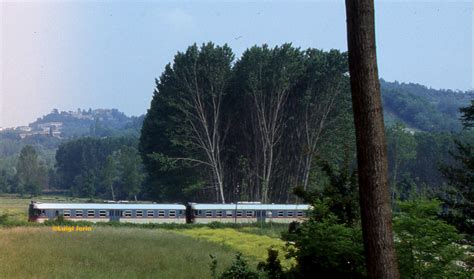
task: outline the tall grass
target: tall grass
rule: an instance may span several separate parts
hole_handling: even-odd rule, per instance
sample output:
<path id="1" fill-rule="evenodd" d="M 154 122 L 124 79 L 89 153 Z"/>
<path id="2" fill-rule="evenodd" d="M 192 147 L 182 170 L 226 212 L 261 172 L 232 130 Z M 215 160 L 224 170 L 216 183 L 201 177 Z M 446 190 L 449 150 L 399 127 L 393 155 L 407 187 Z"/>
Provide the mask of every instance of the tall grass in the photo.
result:
<path id="1" fill-rule="evenodd" d="M 228 266 L 233 258 L 234 252 L 229 248 L 209 242 L 199 242 L 192 238 L 162 230 L 149 230 L 133 228 L 111 228 L 95 227 L 92 232 L 76 232 L 64 233 L 54 232 L 48 227 L 18 227 L 7 229 L 0 229 L 0 278 L 171 278 L 209 278 L 209 254 L 215 255 L 219 260 L 219 268 Z"/>

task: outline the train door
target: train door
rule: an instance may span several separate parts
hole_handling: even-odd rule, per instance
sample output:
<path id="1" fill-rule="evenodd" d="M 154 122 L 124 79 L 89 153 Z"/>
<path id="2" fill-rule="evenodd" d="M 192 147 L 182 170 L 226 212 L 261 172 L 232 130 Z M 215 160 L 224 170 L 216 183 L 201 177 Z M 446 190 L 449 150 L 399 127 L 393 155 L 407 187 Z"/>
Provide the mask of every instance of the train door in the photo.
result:
<path id="1" fill-rule="evenodd" d="M 122 211 L 120 210 L 110 210 L 110 221 L 120 221 L 120 218 L 122 214 Z"/>
<path id="2" fill-rule="evenodd" d="M 257 210 L 256 213 L 257 222 L 265 222 L 266 216 L 266 210 Z"/>

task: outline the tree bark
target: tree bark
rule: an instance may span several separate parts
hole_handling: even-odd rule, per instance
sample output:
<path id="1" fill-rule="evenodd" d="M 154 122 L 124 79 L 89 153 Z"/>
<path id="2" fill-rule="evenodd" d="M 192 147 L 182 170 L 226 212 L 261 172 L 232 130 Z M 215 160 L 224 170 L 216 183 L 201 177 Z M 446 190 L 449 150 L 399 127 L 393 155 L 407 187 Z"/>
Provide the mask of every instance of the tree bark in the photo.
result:
<path id="1" fill-rule="evenodd" d="M 399 278 L 399 274 L 393 241 L 391 215 L 391 210 L 388 183 L 387 149 L 384 132 L 383 113 L 381 101 L 376 55 L 375 40 L 374 5 L 373 0 L 346 0 L 347 30 L 351 87 L 355 126 L 356 130 L 360 202 L 367 270 L 369 278 Z"/>

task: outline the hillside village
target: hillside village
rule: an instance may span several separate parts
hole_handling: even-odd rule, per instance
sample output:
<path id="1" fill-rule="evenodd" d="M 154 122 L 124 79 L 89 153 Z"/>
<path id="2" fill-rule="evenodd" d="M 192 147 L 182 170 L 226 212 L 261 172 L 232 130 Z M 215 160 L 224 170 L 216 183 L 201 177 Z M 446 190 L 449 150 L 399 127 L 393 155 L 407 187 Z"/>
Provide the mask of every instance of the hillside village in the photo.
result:
<path id="1" fill-rule="evenodd" d="M 45 136 L 60 139 L 82 136 L 100 134 L 101 130 L 105 129 L 110 130 L 127 128 L 127 125 L 132 126 L 138 117 L 128 117 L 123 113 L 116 109 L 79 109 L 76 111 L 60 111 L 54 108 L 50 113 L 39 118 L 27 126 L 22 126 L 7 128 L 0 127 L 0 133 L 11 133 L 19 136 L 20 139 L 23 139 L 35 136 Z"/>

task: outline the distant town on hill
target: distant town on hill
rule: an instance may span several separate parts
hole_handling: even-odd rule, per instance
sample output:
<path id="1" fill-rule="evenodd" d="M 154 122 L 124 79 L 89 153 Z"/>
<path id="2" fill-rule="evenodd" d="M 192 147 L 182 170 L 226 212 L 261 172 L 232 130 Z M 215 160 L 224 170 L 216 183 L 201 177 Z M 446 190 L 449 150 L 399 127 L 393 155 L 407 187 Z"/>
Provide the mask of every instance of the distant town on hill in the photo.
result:
<path id="1" fill-rule="evenodd" d="M 21 126 L 2 130 L 3 133 L 21 139 L 40 136 L 47 136 L 59 139 L 66 139 L 87 136 L 104 137 L 130 135 L 138 135 L 144 116 L 127 116 L 122 112 L 117 109 L 79 109 L 76 111 L 60 111 L 54 108 L 50 113 L 39 118 L 27 126 Z"/>

